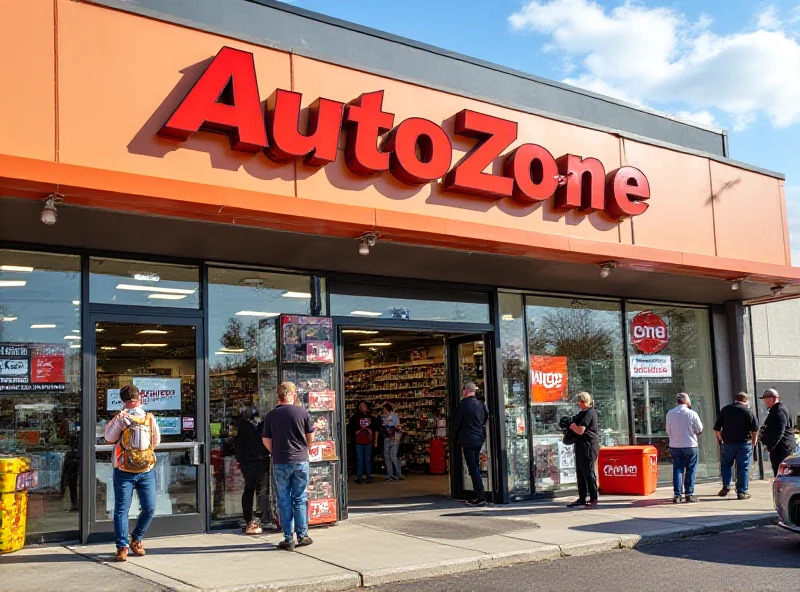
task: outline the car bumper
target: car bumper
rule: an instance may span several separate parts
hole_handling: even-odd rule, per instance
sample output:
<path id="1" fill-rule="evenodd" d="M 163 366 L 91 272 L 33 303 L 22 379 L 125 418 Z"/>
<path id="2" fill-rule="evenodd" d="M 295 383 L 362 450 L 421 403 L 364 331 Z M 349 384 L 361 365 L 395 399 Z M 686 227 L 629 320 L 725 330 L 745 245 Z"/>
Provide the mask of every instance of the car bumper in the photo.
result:
<path id="1" fill-rule="evenodd" d="M 778 516 L 780 526 L 785 529 L 800 534 L 800 476 L 783 476 L 775 478 L 773 482 L 773 498 Z"/>

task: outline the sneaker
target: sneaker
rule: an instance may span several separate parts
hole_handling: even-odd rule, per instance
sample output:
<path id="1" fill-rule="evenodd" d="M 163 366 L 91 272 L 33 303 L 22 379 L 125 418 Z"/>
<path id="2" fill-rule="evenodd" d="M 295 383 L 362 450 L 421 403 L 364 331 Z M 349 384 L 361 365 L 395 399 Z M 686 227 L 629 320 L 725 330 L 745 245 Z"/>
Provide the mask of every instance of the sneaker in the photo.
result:
<path id="1" fill-rule="evenodd" d="M 128 547 L 124 547 L 120 549 L 117 549 L 115 556 L 115 560 L 119 562 L 123 562 L 127 561 L 128 553 Z"/>
<path id="2" fill-rule="evenodd" d="M 278 544 L 278 548 L 282 550 L 290 551 L 294 551 L 295 547 L 295 543 L 294 540 L 283 540 Z"/>
<path id="3" fill-rule="evenodd" d="M 672 500 L 673 504 L 677 504 L 681 503 L 681 496 L 679 495 L 675 495 Z"/>
<path id="4" fill-rule="evenodd" d="M 750 493 L 744 492 L 740 492 L 738 493 L 737 494 L 737 499 L 740 500 L 744 500 L 749 499 L 752 497 Z"/>
<path id="5" fill-rule="evenodd" d="M 142 541 L 132 540 L 131 543 L 130 548 L 134 555 L 141 557 L 145 556 L 146 554 Z"/>
<path id="6" fill-rule="evenodd" d="M 724 487 L 718 492 L 718 496 L 721 497 L 727 497 L 727 496 L 729 493 L 730 489 L 728 487 Z"/>
<path id="7" fill-rule="evenodd" d="M 693 503 L 697 502 L 697 498 L 692 494 L 687 494 L 684 499 L 685 504 L 686 503 Z"/>
<path id="8" fill-rule="evenodd" d="M 248 524 L 244 530 L 245 535 L 255 535 L 262 534 L 263 530 L 261 526 L 256 522 L 251 520 Z"/>
<path id="9" fill-rule="evenodd" d="M 298 536 L 297 545 L 297 547 L 302 547 L 311 545 L 314 541 L 307 535 L 303 537 Z"/>
<path id="10" fill-rule="evenodd" d="M 481 499 L 474 499 L 476 500 L 471 500 L 466 502 L 467 505 L 471 507 L 482 507 L 486 505 L 486 501 Z"/>
<path id="11" fill-rule="evenodd" d="M 394 478 L 390 476 L 387 476 L 385 479 L 386 483 L 387 482 L 394 480 Z"/>
<path id="12" fill-rule="evenodd" d="M 590 500 L 586 506 L 587 509 L 596 509 L 598 505 L 598 501 L 596 500 Z"/>
<path id="13" fill-rule="evenodd" d="M 566 507 L 570 508 L 582 506 L 586 506 L 587 502 L 584 500 L 579 499 L 566 505 L 568 506 Z"/>

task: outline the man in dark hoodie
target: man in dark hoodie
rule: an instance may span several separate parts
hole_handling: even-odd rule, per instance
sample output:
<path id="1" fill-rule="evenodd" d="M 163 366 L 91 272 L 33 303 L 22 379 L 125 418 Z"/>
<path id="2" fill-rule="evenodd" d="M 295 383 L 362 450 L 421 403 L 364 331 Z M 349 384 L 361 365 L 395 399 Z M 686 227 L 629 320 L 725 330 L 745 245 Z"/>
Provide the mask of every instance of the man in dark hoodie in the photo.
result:
<path id="1" fill-rule="evenodd" d="M 269 508 L 269 453 L 262 443 L 263 420 L 259 421 L 258 409 L 252 405 L 247 405 L 242 410 L 237 420 L 237 435 L 234 442 L 234 450 L 236 459 L 239 463 L 244 480 L 244 488 L 241 502 L 246 525 L 244 529 L 244 534 L 253 535 L 262 534 L 262 528 L 254 519 L 254 494 L 260 502 L 262 513 L 262 521 L 268 520 Z"/>
<path id="2" fill-rule="evenodd" d="M 453 431 L 456 435 L 458 444 L 462 447 L 464 458 L 468 468 L 476 498 L 466 502 L 471 506 L 482 506 L 486 504 L 483 480 L 480 470 L 480 452 L 485 441 L 485 427 L 488 417 L 488 412 L 485 403 L 476 398 L 476 384 L 469 382 L 464 385 L 462 392 L 462 399 L 456 411 L 452 424 Z"/>
<path id="3" fill-rule="evenodd" d="M 796 444 L 794 436 L 792 422 L 788 410 L 780 401 L 780 396 L 777 390 L 770 388 L 765 390 L 761 398 L 769 410 L 768 415 L 760 431 L 760 440 L 768 449 L 773 472 L 776 477 L 780 465 L 787 457 L 793 453 Z"/>

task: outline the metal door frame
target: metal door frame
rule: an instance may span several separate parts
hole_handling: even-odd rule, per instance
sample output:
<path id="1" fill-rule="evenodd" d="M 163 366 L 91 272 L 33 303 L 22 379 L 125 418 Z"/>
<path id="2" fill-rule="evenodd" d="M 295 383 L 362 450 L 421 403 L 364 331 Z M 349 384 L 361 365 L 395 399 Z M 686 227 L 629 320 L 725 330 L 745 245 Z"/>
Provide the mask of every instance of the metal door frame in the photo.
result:
<path id="1" fill-rule="evenodd" d="M 105 306 L 90 306 L 84 317 L 83 334 L 84 359 L 83 363 L 82 442 L 81 497 L 81 540 L 83 544 L 112 540 L 114 535 L 113 520 L 96 522 L 96 452 L 104 450 L 105 446 L 96 444 L 94 434 L 97 419 L 96 415 L 97 381 L 96 369 L 97 365 L 95 326 L 97 322 L 151 324 L 189 326 L 195 326 L 195 360 L 196 428 L 197 440 L 193 442 L 164 443 L 156 450 L 186 450 L 192 453 L 197 467 L 197 513 L 171 516 L 156 516 L 148 530 L 150 536 L 164 536 L 205 532 L 208 524 L 208 484 L 207 465 L 209 421 L 205 364 L 205 341 L 204 320 L 200 310 L 133 310 L 129 307 Z"/>

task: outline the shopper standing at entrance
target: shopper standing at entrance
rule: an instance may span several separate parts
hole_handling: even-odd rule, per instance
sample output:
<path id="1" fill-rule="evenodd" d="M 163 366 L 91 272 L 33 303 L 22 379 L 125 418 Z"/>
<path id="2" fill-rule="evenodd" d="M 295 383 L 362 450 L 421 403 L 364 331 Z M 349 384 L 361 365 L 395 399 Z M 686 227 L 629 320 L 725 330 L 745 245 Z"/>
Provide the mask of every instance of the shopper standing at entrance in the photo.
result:
<path id="1" fill-rule="evenodd" d="M 462 398 L 453 419 L 453 430 L 456 435 L 458 444 L 462 447 L 464 458 L 467 465 L 476 497 L 472 500 L 467 501 L 467 505 L 474 506 L 482 506 L 486 505 L 485 492 L 482 476 L 480 470 L 480 453 L 485 440 L 485 427 L 488 417 L 485 404 L 476 398 L 476 384 L 469 382 L 464 385 L 462 392 Z"/>
<path id="2" fill-rule="evenodd" d="M 352 416 L 350 423 L 350 431 L 352 439 L 355 443 L 356 448 L 357 484 L 362 484 L 362 475 L 366 473 L 366 483 L 373 483 L 372 472 L 372 451 L 373 447 L 377 448 L 378 434 L 376 427 L 376 420 L 368 411 L 367 403 L 361 401 L 358 406 L 358 411 Z"/>
<path id="3" fill-rule="evenodd" d="M 116 561 L 127 561 L 129 547 L 135 556 L 145 556 L 145 551 L 142 540 L 155 514 L 157 492 L 154 468 L 156 461 L 154 449 L 161 441 L 160 431 L 153 415 L 145 412 L 141 405 L 139 391 L 136 386 L 126 385 L 120 389 L 119 396 L 125 407 L 104 428 L 104 439 L 111 444 L 116 444 L 113 457 L 114 515 L 114 525 L 116 541 Z M 129 514 L 134 490 L 136 491 L 141 509 L 129 545 Z"/>
<path id="4" fill-rule="evenodd" d="M 264 421 L 262 441 L 267 450 L 271 453 L 274 473 L 278 509 L 284 540 L 277 546 L 281 549 L 291 551 L 295 549 L 294 533 L 297 533 L 297 546 L 307 546 L 313 543 L 307 532 L 308 522 L 307 488 L 309 480 L 309 447 L 313 441 L 315 428 L 306 408 L 295 405 L 296 395 L 296 386 L 289 381 L 278 385 L 277 394 L 278 405 L 268 413 Z"/>
<path id="5" fill-rule="evenodd" d="M 683 491 L 685 503 L 697 502 L 694 496 L 694 487 L 698 461 L 698 436 L 703 432 L 703 426 L 698 414 L 690 408 L 690 396 L 686 393 L 679 393 L 676 397 L 676 406 L 666 414 L 666 429 L 668 436 L 673 465 L 673 480 L 674 492 L 673 503 L 679 503 Z"/>
<path id="6" fill-rule="evenodd" d="M 237 433 L 234 443 L 234 453 L 239 464 L 244 481 L 244 487 L 241 501 L 245 526 L 244 533 L 250 535 L 262 534 L 262 527 L 254 519 L 253 505 L 254 495 L 258 501 L 268 500 L 270 480 L 269 473 L 269 454 L 262 441 L 263 421 L 259 422 L 258 409 L 251 404 L 243 408 L 237 420 Z M 261 503 L 262 517 L 262 525 L 268 518 L 267 510 L 270 503 Z"/>
<path id="7" fill-rule="evenodd" d="M 733 464 L 736 463 L 737 471 L 736 487 L 738 499 L 743 500 L 751 497 L 748 492 L 749 478 L 749 470 L 752 456 L 752 452 L 758 437 L 758 425 L 754 416 L 748 405 L 749 397 L 747 393 L 741 392 L 734 396 L 735 402 L 722 408 L 715 424 L 714 429 L 718 442 L 722 445 L 721 466 L 721 473 L 723 485 L 718 495 L 725 498 L 728 494 L 731 486 Z"/>
<path id="8" fill-rule="evenodd" d="M 596 507 L 598 503 L 598 494 L 597 479 L 595 467 L 599 452 L 598 416 L 592 402 L 592 396 L 586 392 L 576 394 L 576 400 L 581 410 L 574 418 L 568 429 L 576 434 L 577 439 L 574 445 L 578 491 L 578 499 L 567 506 L 569 507 L 585 506 L 591 509 Z"/>
<path id="9" fill-rule="evenodd" d="M 384 440 L 384 456 L 387 472 L 386 481 L 397 480 L 403 480 L 401 473 L 401 464 L 398 457 L 398 450 L 401 433 L 400 432 L 400 421 L 398 415 L 394 412 L 391 403 L 386 403 L 383 408 L 383 414 L 381 420 L 381 430 Z"/>
<path id="10" fill-rule="evenodd" d="M 760 431 L 760 439 L 769 452 L 770 459 L 774 475 L 776 477 L 780 465 L 786 458 L 794 452 L 796 445 L 791 418 L 787 408 L 780 401 L 780 396 L 777 390 L 771 388 L 765 390 L 761 398 L 769 410 L 768 415 Z"/>

